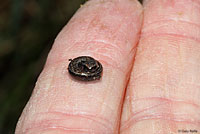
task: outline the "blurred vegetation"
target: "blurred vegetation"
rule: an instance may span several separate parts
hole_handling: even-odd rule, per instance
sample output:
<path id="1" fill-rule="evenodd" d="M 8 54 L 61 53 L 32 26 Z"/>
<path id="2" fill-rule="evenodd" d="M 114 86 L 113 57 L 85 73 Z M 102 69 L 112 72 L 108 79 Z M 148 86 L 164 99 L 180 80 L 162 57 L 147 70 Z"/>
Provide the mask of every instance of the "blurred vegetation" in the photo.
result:
<path id="1" fill-rule="evenodd" d="M 14 134 L 15 126 L 20 115 L 24 107 L 30 96 L 35 83 L 38 76 L 42 69 L 49 51 L 57 34 L 72 16 L 75 12 L 86 0 L 1 0 L 0 3 L 0 134 Z"/>
<path id="2" fill-rule="evenodd" d="M 41 71 L 48 53 L 55 38 L 57 34 L 80 6 L 80 4 L 84 3 L 84 0 L 17 0 L 1 0 L 0 3 L 0 107 L 0 134 L 13 134 L 15 127 L 17 121 L 24 107 L 30 96 L 36 80 L 38 76 Z"/>

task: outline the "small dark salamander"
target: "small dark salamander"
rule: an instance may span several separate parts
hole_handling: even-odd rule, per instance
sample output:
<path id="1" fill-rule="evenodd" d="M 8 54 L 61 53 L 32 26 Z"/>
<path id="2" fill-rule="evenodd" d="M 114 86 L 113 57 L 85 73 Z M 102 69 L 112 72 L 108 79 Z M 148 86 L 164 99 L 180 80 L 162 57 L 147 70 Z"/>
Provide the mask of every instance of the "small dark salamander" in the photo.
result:
<path id="1" fill-rule="evenodd" d="M 91 57 L 87 56 L 81 56 L 73 59 L 69 59 L 70 63 L 69 62 L 68 70 L 71 76 L 78 80 L 85 81 L 89 81 L 100 80 L 102 74 L 103 68 L 100 62 Z"/>

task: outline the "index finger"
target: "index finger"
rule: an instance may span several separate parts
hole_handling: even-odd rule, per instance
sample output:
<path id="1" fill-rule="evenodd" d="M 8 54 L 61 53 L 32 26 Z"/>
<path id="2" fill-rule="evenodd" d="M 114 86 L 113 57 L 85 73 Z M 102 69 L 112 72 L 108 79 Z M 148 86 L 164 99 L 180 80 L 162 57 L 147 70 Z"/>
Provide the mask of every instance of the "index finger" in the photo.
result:
<path id="1" fill-rule="evenodd" d="M 49 55 L 44 69 L 39 78 L 31 98 L 28 103 L 17 125 L 16 134 L 31 133 L 59 133 L 59 134 L 68 132 L 73 133 L 102 133 L 100 134 L 114 133 L 118 131 L 118 127 L 124 91 L 133 60 L 135 48 L 137 43 L 142 19 L 141 15 L 142 11 L 141 6 L 136 0 L 120 0 L 110 1 L 93 0 L 85 4 L 76 14 L 64 28 L 58 36 Z M 76 81 L 69 76 L 67 69 L 69 63 L 68 59 L 72 59 L 84 55 L 91 56 L 93 57 L 101 62 L 104 68 L 102 80 L 89 83 Z"/>

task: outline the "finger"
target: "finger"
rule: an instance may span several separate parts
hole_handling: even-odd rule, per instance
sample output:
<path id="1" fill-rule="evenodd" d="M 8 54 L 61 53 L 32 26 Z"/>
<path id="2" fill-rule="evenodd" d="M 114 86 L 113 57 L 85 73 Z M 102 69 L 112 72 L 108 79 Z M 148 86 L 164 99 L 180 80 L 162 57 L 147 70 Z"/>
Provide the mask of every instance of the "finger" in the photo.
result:
<path id="1" fill-rule="evenodd" d="M 49 55 L 44 69 L 39 78 L 31 98 L 23 112 L 17 126 L 16 134 L 30 134 L 43 133 L 47 134 L 78 133 L 85 133 L 106 134 L 117 133 L 119 128 L 119 118 L 124 91 L 128 79 L 127 76 L 131 68 L 135 47 L 138 40 L 138 37 L 142 20 L 142 11 L 141 6 L 137 1 L 123 0 L 108 1 L 96 0 L 88 2 L 81 8 L 64 28 L 58 36 Z M 101 81 L 91 82 L 80 82 L 70 77 L 67 68 L 69 63 L 68 59 L 72 59 L 84 55 L 91 56 L 100 61 L 103 66 L 103 75 Z"/>
<path id="2" fill-rule="evenodd" d="M 200 45 L 200 1 L 196 0 L 146 0 L 144 6 L 144 23 L 133 69 L 128 87 L 122 116 L 121 129 L 122 134 L 145 134 L 149 133 L 154 134 L 174 134 L 187 132 L 198 131 L 194 133 L 200 133 L 200 98 L 199 100 L 200 92 Z"/>

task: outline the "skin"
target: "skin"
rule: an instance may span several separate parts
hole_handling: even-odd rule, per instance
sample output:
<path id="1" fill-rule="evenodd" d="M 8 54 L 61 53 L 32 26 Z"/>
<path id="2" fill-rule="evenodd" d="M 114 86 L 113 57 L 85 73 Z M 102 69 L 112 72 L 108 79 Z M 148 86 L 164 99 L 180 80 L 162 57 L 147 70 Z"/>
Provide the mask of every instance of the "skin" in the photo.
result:
<path id="1" fill-rule="evenodd" d="M 40 76 L 39 77 L 32 95 L 23 112 L 16 127 L 16 134 L 111 134 L 179 134 L 178 130 L 197 130 L 196 134 L 200 134 L 200 46 L 200 0 L 145 0 L 143 7 L 135 0 L 91 0 L 81 7 L 69 22 L 58 35 L 52 48 L 48 56 L 46 64 Z M 99 60 L 102 64 L 104 68 L 102 79 L 99 81 L 87 83 L 77 81 L 70 77 L 67 68 L 69 63 L 68 59 L 72 59 L 82 55 L 87 55 Z"/>

